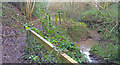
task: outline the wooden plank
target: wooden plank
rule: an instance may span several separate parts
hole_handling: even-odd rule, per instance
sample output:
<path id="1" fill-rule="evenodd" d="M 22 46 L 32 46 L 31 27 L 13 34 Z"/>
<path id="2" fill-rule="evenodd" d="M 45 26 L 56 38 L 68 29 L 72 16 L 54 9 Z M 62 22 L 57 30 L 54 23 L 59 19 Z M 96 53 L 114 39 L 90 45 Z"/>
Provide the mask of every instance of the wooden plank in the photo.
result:
<path id="1" fill-rule="evenodd" d="M 60 56 L 61 54 L 61 59 L 63 62 L 64 64 L 64 62 L 67 63 L 78 63 L 69 56 L 65 53 L 61 53 Z"/>
<path id="2" fill-rule="evenodd" d="M 28 30 L 29 32 L 37 38 L 38 38 L 39 42 L 40 41 L 45 43 L 42 43 L 48 51 L 50 51 L 56 47 L 53 45 L 45 39 L 35 32 L 33 30 L 29 29 Z"/>
<path id="3" fill-rule="evenodd" d="M 49 51 L 52 51 L 52 49 L 54 53 L 55 52 L 54 54 L 57 59 L 58 57 L 60 62 L 61 61 L 63 63 L 70 63 L 71 65 L 78 64 L 75 60 L 70 57 L 65 53 L 60 53 L 56 54 L 58 51 L 54 45 L 53 45 L 45 39 L 35 32 L 32 30 L 30 29 L 26 30 L 30 32 L 29 33 L 35 36 L 38 40 L 44 42 L 41 44 L 43 44 L 45 48 Z"/>
<path id="4" fill-rule="evenodd" d="M 65 14 L 64 12 L 63 17 L 64 22 L 66 22 L 66 12 Z"/>

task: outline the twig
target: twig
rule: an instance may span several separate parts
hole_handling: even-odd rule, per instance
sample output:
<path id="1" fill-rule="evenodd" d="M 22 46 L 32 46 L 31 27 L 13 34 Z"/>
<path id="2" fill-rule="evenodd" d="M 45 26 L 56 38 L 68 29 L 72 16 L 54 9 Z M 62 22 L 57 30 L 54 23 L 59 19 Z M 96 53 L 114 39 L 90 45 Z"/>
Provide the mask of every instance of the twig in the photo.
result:
<path id="1" fill-rule="evenodd" d="M 29 23 L 31 24 L 40 20 L 42 19 L 38 19 Z"/>
<path id="2" fill-rule="evenodd" d="M 95 4 L 97 9 L 104 19 L 105 20 L 107 21 L 103 14 L 100 12 L 97 2 L 94 0 L 93 0 Z"/>
<path id="3" fill-rule="evenodd" d="M 114 30 L 115 27 L 117 27 L 118 23 L 117 21 L 116 24 L 111 30 L 110 33 Z"/>

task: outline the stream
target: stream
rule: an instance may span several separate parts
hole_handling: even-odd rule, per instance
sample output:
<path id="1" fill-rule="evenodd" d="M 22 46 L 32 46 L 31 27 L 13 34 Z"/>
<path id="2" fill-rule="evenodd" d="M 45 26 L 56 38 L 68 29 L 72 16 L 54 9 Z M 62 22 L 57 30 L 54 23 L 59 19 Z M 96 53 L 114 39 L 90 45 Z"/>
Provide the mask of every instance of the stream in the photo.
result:
<path id="1" fill-rule="evenodd" d="M 102 37 L 95 30 L 89 30 L 90 31 L 90 35 L 92 38 L 89 38 L 86 41 L 81 41 L 76 45 L 80 47 L 80 51 L 82 54 L 85 54 L 86 58 L 87 58 L 89 63 L 98 63 L 98 61 L 88 55 L 90 55 L 89 51 L 90 51 L 91 48 L 96 44 L 100 43 L 98 41 Z M 93 39 L 94 38 L 94 39 Z"/>
<path id="2" fill-rule="evenodd" d="M 99 42 L 93 39 L 89 39 L 85 41 L 79 43 L 80 49 L 80 51 L 81 53 L 86 55 L 86 59 L 87 58 L 89 63 L 98 63 L 97 60 L 96 60 L 88 55 L 90 55 L 90 53 L 89 52 L 93 45 L 94 47 L 95 44 L 99 44 L 97 43 Z"/>

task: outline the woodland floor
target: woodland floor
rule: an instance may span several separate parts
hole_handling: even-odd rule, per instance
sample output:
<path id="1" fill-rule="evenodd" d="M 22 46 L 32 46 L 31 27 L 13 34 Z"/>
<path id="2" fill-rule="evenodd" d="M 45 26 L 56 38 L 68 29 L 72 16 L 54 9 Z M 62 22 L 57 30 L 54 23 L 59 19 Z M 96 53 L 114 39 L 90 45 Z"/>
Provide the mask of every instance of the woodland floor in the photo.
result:
<path id="1" fill-rule="evenodd" d="M 23 15 L 21 15 L 20 11 L 16 8 L 8 4 L 5 3 L 1 4 L 5 6 L 2 8 L 4 15 L 2 18 L 3 19 L 2 22 L 2 62 L 5 63 L 21 63 L 22 61 L 20 59 L 21 56 L 25 54 L 26 44 L 26 36 L 25 31 L 21 32 L 20 32 L 22 27 L 21 26 L 20 22 L 18 22 L 22 20 L 17 19 L 17 23 L 15 19 L 14 20 L 15 15 L 19 14 L 19 17 L 23 17 Z M 14 13 L 13 14 L 13 15 L 10 14 Z M 22 22 L 24 22 L 23 20 Z M 10 9 L 11 8 L 13 9 Z"/>

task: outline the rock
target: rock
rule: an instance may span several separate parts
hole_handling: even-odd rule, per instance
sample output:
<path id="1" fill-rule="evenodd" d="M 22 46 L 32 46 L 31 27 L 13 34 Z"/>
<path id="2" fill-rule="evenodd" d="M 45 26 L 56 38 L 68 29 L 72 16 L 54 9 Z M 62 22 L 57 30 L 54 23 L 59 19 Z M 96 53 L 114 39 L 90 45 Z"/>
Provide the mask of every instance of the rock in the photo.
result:
<path id="1" fill-rule="evenodd" d="M 91 57 L 94 55 L 89 55 Z"/>

